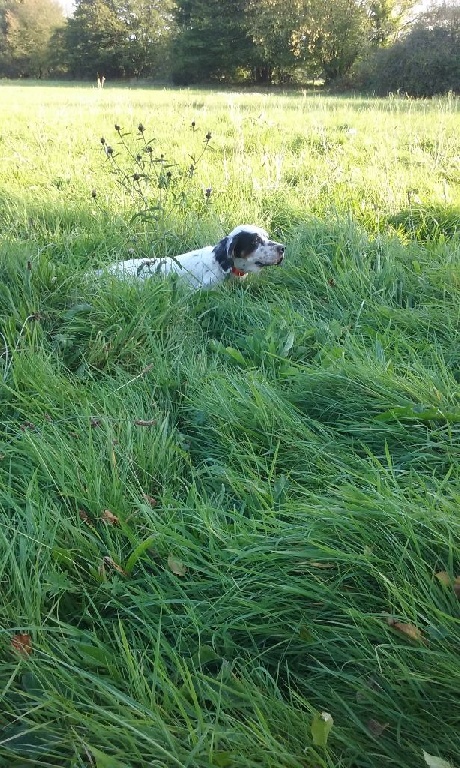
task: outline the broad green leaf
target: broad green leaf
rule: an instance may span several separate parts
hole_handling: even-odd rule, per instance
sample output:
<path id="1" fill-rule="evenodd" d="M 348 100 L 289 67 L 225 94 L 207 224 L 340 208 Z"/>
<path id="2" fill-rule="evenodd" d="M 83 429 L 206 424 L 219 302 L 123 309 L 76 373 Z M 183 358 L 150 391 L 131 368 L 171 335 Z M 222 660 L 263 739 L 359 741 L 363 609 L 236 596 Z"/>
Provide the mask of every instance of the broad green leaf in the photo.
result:
<path id="1" fill-rule="evenodd" d="M 90 303 L 79 303 L 74 305 L 67 310 L 63 314 L 63 319 L 69 320 L 76 316 L 80 314 L 86 314 L 92 311 L 93 307 Z"/>
<path id="2" fill-rule="evenodd" d="M 181 577 L 185 576 L 186 572 L 187 572 L 187 568 L 180 559 L 176 558 L 169 554 L 167 561 L 168 566 L 172 573 L 176 575 Z"/>
<path id="3" fill-rule="evenodd" d="M 130 576 L 137 562 L 142 556 L 153 544 L 156 540 L 156 536 L 152 535 L 140 543 L 133 551 L 127 561 L 125 565 L 125 570 Z"/>
<path id="4" fill-rule="evenodd" d="M 246 360 L 243 355 L 238 349 L 229 346 L 225 347 L 225 351 L 229 357 L 230 357 L 242 366 L 246 366 Z"/>
<path id="5" fill-rule="evenodd" d="M 90 746 L 89 749 L 90 752 L 95 761 L 96 768 L 128 768 L 127 764 L 118 760 L 112 756 L 108 755 L 105 753 L 94 747 Z"/>
<path id="6" fill-rule="evenodd" d="M 323 711 L 323 712 L 315 714 L 311 726 L 311 732 L 314 745 L 325 748 L 327 744 L 328 738 L 334 722 L 332 716 L 328 713 Z"/>
<path id="7" fill-rule="evenodd" d="M 291 331 L 288 335 L 285 341 L 280 353 L 282 357 L 285 357 L 293 347 L 295 339 L 295 333 Z"/>
<path id="8" fill-rule="evenodd" d="M 231 752 L 223 751 L 215 751 L 212 756 L 212 761 L 211 765 L 216 766 L 219 768 L 227 768 L 227 766 L 235 766 L 235 754 Z"/>

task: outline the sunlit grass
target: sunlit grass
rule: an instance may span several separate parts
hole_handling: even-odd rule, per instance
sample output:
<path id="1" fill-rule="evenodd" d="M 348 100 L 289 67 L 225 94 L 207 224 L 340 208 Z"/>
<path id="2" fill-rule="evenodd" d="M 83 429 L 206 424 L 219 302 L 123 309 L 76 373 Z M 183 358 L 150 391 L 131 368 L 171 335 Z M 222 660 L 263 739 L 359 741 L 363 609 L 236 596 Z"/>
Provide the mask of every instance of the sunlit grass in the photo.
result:
<path id="1" fill-rule="evenodd" d="M 460 399 L 460 269 L 458 100 L 425 101 L 342 99 L 317 95 L 121 89 L 106 84 L 104 91 L 80 86 L 2 85 L 0 180 L 0 328 L 1 332 L 0 531 L 0 765 L 117 768 L 239 766 L 246 768 L 412 768 L 424 765 L 423 750 L 454 764 L 457 758 L 458 638 Z M 88 276 L 91 269 L 134 252 L 171 254 L 213 241 L 242 220 L 261 223 L 288 245 L 285 265 L 257 277 L 191 296 L 172 281 L 131 286 Z M 109 171 L 99 138 L 116 139 L 115 122 L 134 134 L 141 120 L 156 138 L 158 151 L 185 168 L 210 130 L 213 138 L 180 204 L 170 200 L 157 220 L 131 220 L 137 206 Z M 314 742 L 310 724 L 321 711 L 334 717 L 326 748 Z"/>

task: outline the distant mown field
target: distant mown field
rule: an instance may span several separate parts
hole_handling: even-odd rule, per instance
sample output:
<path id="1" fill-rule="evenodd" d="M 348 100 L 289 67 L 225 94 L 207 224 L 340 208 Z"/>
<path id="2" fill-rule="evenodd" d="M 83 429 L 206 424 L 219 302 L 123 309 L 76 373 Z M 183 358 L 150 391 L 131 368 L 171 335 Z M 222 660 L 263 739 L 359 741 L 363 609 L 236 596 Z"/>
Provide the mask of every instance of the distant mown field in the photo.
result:
<path id="1" fill-rule="evenodd" d="M 341 98 L 319 93 L 191 90 L 1 82 L 0 87 L 0 766 L 243 768 L 457 768 L 460 608 L 460 100 L 452 96 L 433 100 Z M 287 246 L 285 263 L 258 276 L 190 295 L 173 280 L 154 279 L 138 285 L 91 277 L 91 270 L 129 255 L 172 255 L 215 241 L 242 222 L 259 224 Z"/>

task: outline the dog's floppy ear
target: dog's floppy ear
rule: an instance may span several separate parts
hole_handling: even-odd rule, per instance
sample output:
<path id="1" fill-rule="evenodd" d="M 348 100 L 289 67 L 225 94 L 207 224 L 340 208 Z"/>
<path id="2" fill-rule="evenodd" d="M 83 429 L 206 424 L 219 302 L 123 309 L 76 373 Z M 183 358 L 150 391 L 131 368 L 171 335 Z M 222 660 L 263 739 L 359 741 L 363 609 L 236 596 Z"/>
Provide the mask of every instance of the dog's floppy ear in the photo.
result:
<path id="1" fill-rule="evenodd" d="M 214 252 L 216 260 L 224 271 L 228 271 L 232 268 L 233 264 L 233 239 L 228 237 L 224 237 L 214 248 Z"/>
<path id="2" fill-rule="evenodd" d="M 257 237 L 255 233 L 244 230 L 239 230 L 233 237 L 229 238 L 230 241 L 227 247 L 228 254 L 231 256 L 232 260 L 238 258 L 243 258 L 247 256 L 255 249 Z"/>

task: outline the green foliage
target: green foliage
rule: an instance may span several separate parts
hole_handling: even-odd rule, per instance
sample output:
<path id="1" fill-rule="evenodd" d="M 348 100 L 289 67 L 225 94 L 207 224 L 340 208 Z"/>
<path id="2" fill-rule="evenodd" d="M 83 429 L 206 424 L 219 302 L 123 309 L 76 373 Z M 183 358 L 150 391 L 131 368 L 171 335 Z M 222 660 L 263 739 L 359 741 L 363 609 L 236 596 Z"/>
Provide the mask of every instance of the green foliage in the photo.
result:
<path id="1" fill-rule="evenodd" d="M 421 242 L 434 241 L 444 241 L 457 235 L 460 231 L 460 210 L 447 206 L 414 206 L 389 217 L 387 222 L 399 231 Z"/>
<path id="2" fill-rule="evenodd" d="M 368 50 L 392 40 L 405 21 L 414 0 L 397 3 L 393 0 L 295 0 L 289 4 L 276 0 L 197 0 L 157 0 L 156 4 L 143 0 L 77 0 L 74 12 L 63 30 L 49 27 L 46 9 L 52 6 L 52 0 L 29 0 L 19 4 L 12 0 L 3 0 L 3 71 L 7 74 L 30 74 L 43 69 L 43 62 L 30 66 L 30 51 L 36 60 L 46 56 L 48 70 L 55 74 L 94 79 L 97 73 L 113 78 L 130 77 L 172 77 L 177 84 L 214 81 L 221 82 L 246 81 L 266 84 L 292 82 L 298 78 L 321 77 L 328 84 L 339 80 L 348 74 L 356 60 Z M 39 57 L 37 53 L 37 36 L 41 39 Z M 49 33 L 43 35 L 43 22 Z"/>
<path id="3" fill-rule="evenodd" d="M 253 43 L 251 58 L 254 79 L 260 81 L 271 82 L 275 77 L 276 72 L 281 77 L 291 72 L 299 62 L 293 48 L 293 31 L 298 27 L 300 8 L 297 2 L 286 3 L 282 0 L 248 0 L 246 5 L 245 20 L 251 35 Z"/>
<path id="4" fill-rule="evenodd" d="M 457 712 L 458 691 L 460 434 L 459 235 L 438 213 L 447 197 L 452 215 L 460 206 L 456 175 L 459 102 L 453 97 L 425 102 L 189 90 L 112 88 L 108 95 L 87 87 L 1 84 L 0 163 L 0 575 L 0 766 L 79 768 L 209 768 L 350 768 L 454 766 L 458 755 Z M 129 255 L 172 255 L 211 242 L 244 220 L 263 224 L 288 246 L 284 266 L 211 290 L 188 294 L 173 280 L 152 279 L 136 285 L 94 276 L 93 269 Z M 214 191 L 204 209 L 168 207 L 161 222 L 132 217 L 142 203 L 109 172 L 99 138 L 121 125 L 111 144 L 122 157 L 121 140 L 144 146 L 137 129 L 141 118 L 156 148 L 184 168 L 209 130 L 213 139 L 196 168 L 194 184 Z M 436 213 L 416 230 L 388 223 L 402 211 Z"/>
<path id="5" fill-rule="evenodd" d="M 395 37 L 405 25 L 409 14 L 417 5 L 411 0 L 403 0 L 399 3 L 394 0 L 373 0 L 367 5 L 367 10 L 371 27 L 371 34 L 370 41 L 372 45 L 383 45 L 393 41 Z"/>
<path id="6" fill-rule="evenodd" d="M 75 76 L 95 79 L 97 73 L 109 77 L 139 76 L 146 74 L 152 76 L 165 69 L 165 57 L 168 42 L 172 29 L 172 3 L 168 0 L 158 4 L 153 4 L 144 0 L 131 0 L 127 3 L 114 3 L 107 0 L 78 0 L 74 14 L 68 21 L 66 46 L 68 51 L 68 59 L 69 71 Z"/>
<path id="7" fill-rule="evenodd" d="M 118 14 L 125 26 L 125 39 L 122 47 L 119 51 L 125 75 L 146 76 L 152 77 L 167 73 L 170 67 L 169 57 L 171 37 L 174 29 L 173 0 L 161 0 L 154 3 L 149 0 L 128 0 L 119 7 Z"/>
<path id="8" fill-rule="evenodd" d="M 178 0 L 176 12 L 176 18 L 178 31 L 173 48 L 173 79 L 176 83 L 183 84 L 213 80 L 221 81 L 234 79 L 237 70 L 247 65 L 252 45 L 246 26 L 244 16 L 245 0 Z"/>
<path id="9" fill-rule="evenodd" d="M 124 45 L 126 32 L 124 26 L 111 5 L 104 0 L 80 0 L 73 16 L 68 22 L 67 33 L 67 46 L 69 53 L 69 70 L 78 77 L 90 77 L 95 79 L 97 72 L 113 78 L 123 74 L 123 69 L 121 53 Z"/>
<path id="10" fill-rule="evenodd" d="M 58 3 L 53 0 L 24 0 L 20 2 L 13 0 L 4 0 L 0 5 L 0 76 L 19 77 L 40 77 L 47 72 L 49 61 L 49 46 L 50 40 L 55 32 L 64 25 L 64 19 L 62 11 Z"/>
<path id="11" fill-rule="evenodd" d="M 301 18 L 300 24 L 294 33 L 294 42 L 298 56 L 305 61 L 311 60 L 317 67 L 318 74 L 323 76 L 327 84 L 343 76 L 348 72 L 369 38 L 371 31 L 370 18 L 366 4 L 344 0 L 332 0 L 326 3 L 320 1 L 308 4 L 308 13 Z"/>
<path id="12" fill-rule="evenodd" d="M 186 166 L 182 166 L 172 158 L 167 158 L 158 146 L 155 136 L 148 134 L 144 125 L 139 123 L 135 136 L 129 131 L 124 131 L 118 124 L 114 126 L 116 143 L 114 147 L 101 137 L 101 148 L 104 153 L 108 169 L 122 189 L 133 197 L 137 209 L 133 219 L 154 220 L 160 230 L 165 225 L 171 212 L 175 210 L 181 212 L 188 208 L 202 214 L 209 203 L 212 193 L 212 188 L 203 189 L 195 183 L 197 169 L 205 154 L 209 150 L 212 136 L 209 131 L 200 137 L 200 143 L 196 140 L 195 121 L 189 127 L 191 144 Z M 97 198 L 97 191 L 93 190 L 93 198 Z"/>
<path id="13" fill-rule="evenodd" d="M 460 43 L 460 6 L 457 1 L 437 6 L 420 15 L 407 34 L 389 47 L 375 51 L 361 62 L 354 73 L 352 79 L 356 86 L 370 90 L 383 96 L 390 92 L 406 94 L 409 96 L 424 97 L 460 90 L 460 60 L 458 54 Z"/>

